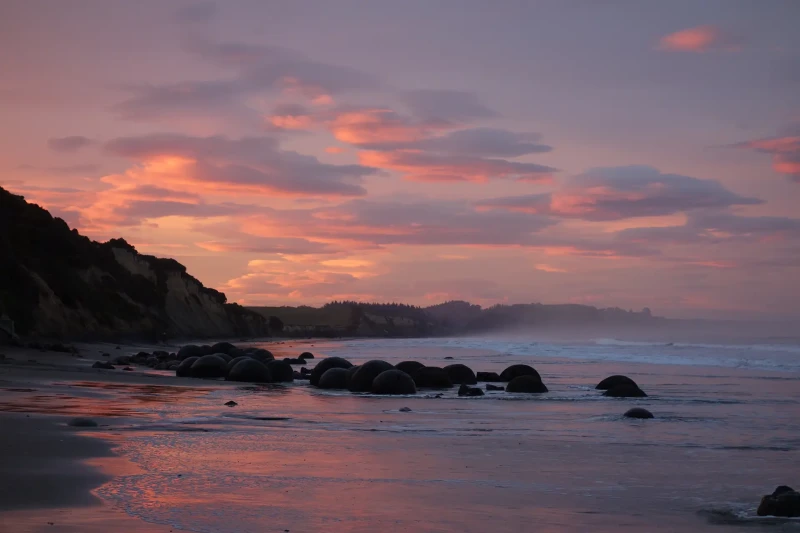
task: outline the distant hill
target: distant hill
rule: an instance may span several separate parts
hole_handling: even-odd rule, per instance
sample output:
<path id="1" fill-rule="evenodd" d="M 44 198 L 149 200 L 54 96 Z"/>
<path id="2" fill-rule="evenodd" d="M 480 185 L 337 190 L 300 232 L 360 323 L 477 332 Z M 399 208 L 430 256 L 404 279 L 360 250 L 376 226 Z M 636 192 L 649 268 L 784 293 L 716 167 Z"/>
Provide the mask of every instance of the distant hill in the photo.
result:
<path id="1" fill-rule="evenodd" d="M 138 338 L 154 340 L 165 337 L 213 337 L 264 336 L 268 334 L 267 320 L 261 315 L 236 304 L 227 303 L 225 294 L 205 286 L 186 272 L 186 268 L 175 260 L 140 254 L 122 238 L 99 244 L 70 229 L 62 219 L 52 217 L 48 211 L 0 188 L 0 316 L 7 314 L 15 323 L 17 334 L 24 336 L 56 337 L 65 339 Z"/>

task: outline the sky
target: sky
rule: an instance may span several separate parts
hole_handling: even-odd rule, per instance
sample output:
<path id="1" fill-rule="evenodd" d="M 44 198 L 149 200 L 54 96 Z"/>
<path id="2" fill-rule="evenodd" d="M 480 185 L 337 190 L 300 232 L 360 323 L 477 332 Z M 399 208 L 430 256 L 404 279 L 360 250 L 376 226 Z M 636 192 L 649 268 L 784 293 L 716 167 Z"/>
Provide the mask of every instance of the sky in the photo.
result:
<path id="1" fill-rule="evenodd" d="M 316 1 L 2 0 L 0 8 L 0 185 L 37 203 L 95 240 L 123 237 L 143 253 L 176 258 L 198 279 L 244 305 L 318 305 L 331 300 L 396 301 L 425 306 L 459 298 L 486 306 L 501 303 L 569 303 L 651 310 L 662 317 L 800 319 L 800 1 L 518 0 L 320 0 Z"/>

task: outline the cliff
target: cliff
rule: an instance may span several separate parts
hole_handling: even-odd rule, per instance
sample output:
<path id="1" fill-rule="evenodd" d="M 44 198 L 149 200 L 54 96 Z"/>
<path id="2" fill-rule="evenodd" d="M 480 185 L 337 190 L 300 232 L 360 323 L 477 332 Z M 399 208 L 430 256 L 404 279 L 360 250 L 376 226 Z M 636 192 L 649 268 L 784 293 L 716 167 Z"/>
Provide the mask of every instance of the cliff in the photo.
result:
<path id="1" fill-rule="evenodd" d="M 225 295 L 207 287 L 186 272 L 186 268 L 175 260 L 139 254 L 134 247 L 119 238 L 100 244 L 70 229 L 63 220 L 53 217 L 44 209 L 0 188 L 0 315 L 6 314 L 15 321 L 17 333 L 22 336 L 37 336 L 70 339 L 103 339 L 134 338 L 154 340 L 165 337 L 232 337 L 268 335 L 267 319 L 236 304 L 227 303 Z"/>

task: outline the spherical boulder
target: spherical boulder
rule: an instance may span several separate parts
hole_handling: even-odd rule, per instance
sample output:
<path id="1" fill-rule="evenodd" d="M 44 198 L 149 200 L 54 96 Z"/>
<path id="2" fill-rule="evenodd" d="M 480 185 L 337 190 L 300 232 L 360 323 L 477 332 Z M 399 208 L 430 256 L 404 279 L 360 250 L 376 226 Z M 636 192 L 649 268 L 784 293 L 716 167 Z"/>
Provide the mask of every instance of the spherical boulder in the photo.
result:
<path id="1" fill-rule="evenodd" d="M 283 361 L 291 365 L 303 365 L 307 363 L 304 359 L 296 358 L 284 358 Z"/>
<path id="2" fill-rule="evenodd" d="M 622 375 L 612 375 L 602 380 L 595 388 L 597 390 L 606 390 L 610 389 L 619 385 L 627 385 L 638 386 L 632 379 L 626 376 Z"/>
<path id="3" fill-rule="evenodd" d="M 620 398 L 647 397 L 647 394 L 636 385 L 622 384 L 609 389 L 604 392 L 602 396 Z"/>
<path id="4" fill-rule="evenodd" d="M 383 372 L 395 368 L 390 363 L 380 360 L 371 360 L 362 364 L 358 370 L 353 374 L 349 384 L 349 390 L 352 392 L 368 392 L 372 390 L 372 382 L 377 376 Z"/>
<path id="5" fill-rule="evenodd" d="M 459 385 L 464 384 L 470 385 L 478 383 L 475 373 L 467 366 L 462 364 L 453 364 L 444 367 L 443 369 L 447 374 L 453 384 Z"/>
<path id="6" fill-rule="evenodd" d="M 253 359 L 246 355 L 244 356 L 240 356 L 233 359 L 229 362 L 227 364 L 227 373 L 231 373 L 230 372 L 235 365 L 239 362 L 246 359 Z"/>
<path id="7" fill-rule="evenodd" d="M 211 346 L 212 353 L 221 353 L 230 354 L 230 352 L 237 349 L 234 345 L 228 342 L 219 342 Z"/>
<path id="8" fill-rule="evenodd" d="M 541 377 L 537 371 L 531 366 L 523 364 L 516 364 L 510 366 L 501 372 L 500 377 L 502 381 L 509 382 L 513 380 L 514 378 L 522 376 L 535 376 L 541 383 Z"/>
<path id="9" fill-rule="evenodd" d="M 632 408 L 625 412 L 623 416 L 628 418 L 645 419 L 651 419 L 655 416 L 649 411 L 643 408 L 636 407 L 638 408 Z"/>
<path id="10" fill-rule="evenodd" d="M 458 396 L 465 396 L 470 397 L 481 396 L 485 395 L 482 389 L 474 387 L 470 387 L 466 384 L 462 384 L 459 388 L 458 392 Z"/>
<path id="11" fill-rule="evenodd" d="M 331 368 L 339 367 L 340 368 L 349 368 L 354 365 L 345 359 L 337 357 L 329 357 L 319 361 L 312 371 L 310 381 L 311 385 L 317 386 L 320 378 L 324 372 Z"/>
<path id="12" fill-rule="evenodd" d="M 408 374 L 395 368 L 391 368 L 380 373 L 372 380 L 371 387 L 372 394 L 393 395 L 416 394 L 416 387 L 414 381 Z"/>
<path id="13" fill-rule="evenodd" d="M 313 359 L 315 358 L 314 355 L 310 352 L 303 352 L 297 357 L 300 359 Z"/>
<path id="14" fill-rule="evenodd" d="M 234 358 L 226 353 L 220 352 L 216 352 L 211 355 L 215 355 L 223 359 L 227 362 L 231 362 Z"/>
<path id="15" fill-rule="evenodd" d="M 177 353 L 177 358 L 182 361 L 190 357 L 201 357 L 208 354 L 202 347 L 195 345 L 186 345 L 180 348 Z"/>
<path id="16" fill-rule="evenodd" d="M 515 393 L 544 393 L 549 392 L 547 388 L 542 382 L 538 375 L 521 375 L 514 378 L 510 381 L 506 387 L 506 392 Z"/>
<path id="17" fill-rule="evenodd" d="M 274 355 L 269 351 L 260 347 L 249 352 L 249 354 L 252 358 L 257 360 L 263 363 L 265 363 L 269 361 L 274 360 Z"/>
<path id="18" fill-rule="evenodd" d="M 346 369 L 348 373 L 347 374 L 347 388 L 349 389 L 351 382 L 352 384 L 353 377 L 358 370 L 360 369 L 361 365 L 355 365 L 347 369 Z"/>
<path id="19" fill-rule="evenodd" d="M 477 372 L 476 375 L 477 380 L 481 382 L 500 382 L 504 381 L 500 376 L 500 375 L 495 372 Z"/>
<path id="20" fill-rule="evenodd" d="M 176 377 L 189 377 L 191 374 L 190 370 L 195 361 L 196 361 L 200 358 L 196 356 L 192 356 L 182 360 L 176 370 Z"/>
<path id="21" fill-rule="evenodd" d="M 275 360 L 265 363 L 271 374 L 273 382 L 292 382 L 294 378 L 293 370 L 290 364 L 283 361 L 278 361 Z"/>
<path id="22" fill-rule="evenodd" d="M 318 387 L 324 389 L 348 389 L 348 375 L 349 369 L 336 367 L 327 370 L 321 377 L 319 381 Z"/>
<path id="23" fill-rule="evenodd" d="M 417 370 L 424 367 L 422 363 L 415 361 L 403 361 L 395 365 L 395 368 L 402 371 L 407 373 L 407 374 L 411 375 Z"/>
<path id="24" fill-rule="evenodd" d="M 226 378 L 229 381 L 263 383 L 268 383 L 272 381 L 272 376 L 270 371 L 266 365 L 252 358 L 245 357 L 243 358 L 237 358 L 238 362 L 230 369 Z"/>
<path id="25" fill-rule="evenodd" d="M 227 365 L 228 361 L 219 355 L 213 354 L 200 357 L 194 362 L 190 368 L 189 375 L 196 378 L 215 378 L 224 377 L 227 371 Z"/>
<path id="26" fill-rule="evenodd" d="M 451 388 L 453 384 L 448 375 L 442 368 L 436 367 L 424 367 L 417 370 L 413 373 L 412 378 L 417 388 Z"/>
<path id="27" fill-rule="evenodd" d="M 763 516 L 794 517 L 800 517 L 800 493 L 787 486 L 779 486 L 772 494 L 763 496 L 757 510 L 757 516 Z"/>
<path id="28" fill-rule="evenodd" d="M 106 361 L 96 361 L 92 366 L 92 368 L 99 369 L 103 369 L 112 370 L 116 368 L 110 363 Z"/>

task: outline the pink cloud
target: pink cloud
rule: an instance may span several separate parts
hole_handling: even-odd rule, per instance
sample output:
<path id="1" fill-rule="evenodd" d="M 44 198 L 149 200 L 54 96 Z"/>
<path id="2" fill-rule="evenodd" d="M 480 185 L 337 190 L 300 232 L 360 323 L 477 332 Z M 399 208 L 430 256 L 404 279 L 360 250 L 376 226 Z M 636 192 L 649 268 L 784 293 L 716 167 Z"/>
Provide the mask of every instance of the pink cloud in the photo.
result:
<path id="1" fill-rule="evenodd" d="M 786 175 L 794 181 L 800 182 L 800 135 L 788 135 L 788 136 L 759 139 L 742 143 L 736 146 L 752 149 L 759 152 L 772 155 L 773 168 L 776 172 Z"/>
<path id="2" fill-rule="evenodd" d="M 720 28 L 710 25 L 705 25 L 677 31 L 661 38 L 659 42 L 659 48 L 663 50 L 685 52 L 705 52 L 713 50 L 738 50 L 741 46 L 741 39 L 735 37 L 722 31 Z"/>

